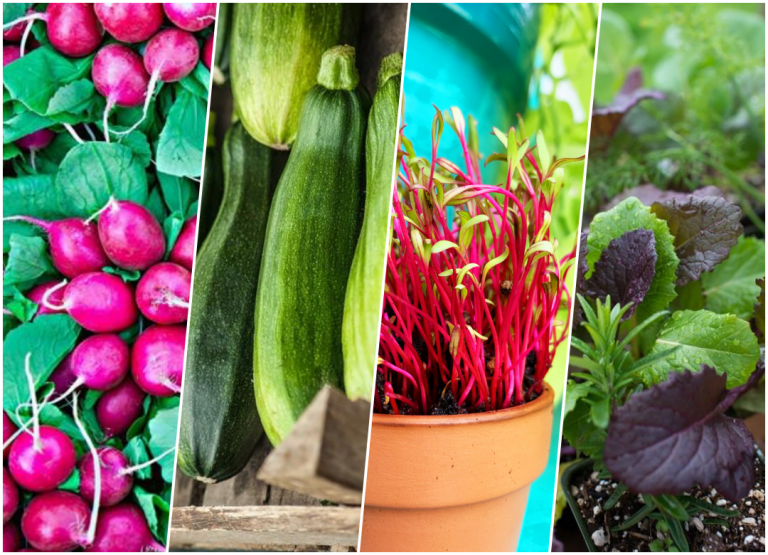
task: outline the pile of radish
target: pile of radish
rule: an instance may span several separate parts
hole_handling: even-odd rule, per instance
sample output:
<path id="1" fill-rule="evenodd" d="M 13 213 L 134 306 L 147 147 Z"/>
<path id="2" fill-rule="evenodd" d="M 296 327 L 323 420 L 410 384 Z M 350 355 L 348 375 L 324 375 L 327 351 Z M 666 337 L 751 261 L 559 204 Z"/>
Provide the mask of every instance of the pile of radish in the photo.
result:
<path id="1" fill-rule="evenodd" d="M 166 551 L 167 534 L 196 226 L 216 3 L 3 3 L 3 551 Z"/>

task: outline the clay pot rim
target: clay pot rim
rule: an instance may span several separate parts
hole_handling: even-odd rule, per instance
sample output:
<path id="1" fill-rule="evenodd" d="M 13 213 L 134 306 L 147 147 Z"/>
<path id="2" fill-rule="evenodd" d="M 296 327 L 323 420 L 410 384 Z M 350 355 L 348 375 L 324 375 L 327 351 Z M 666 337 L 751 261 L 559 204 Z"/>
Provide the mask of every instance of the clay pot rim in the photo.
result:
<path id="1" fill-rule="evenodd" d="M 449 415 L 400 415 L 372 413 L 372 424 L 378 426 L 401 427 L 410 427 L 421 426 L 436 427 L 482 424 L 508 420 L 525 416 L 538 411 L 545 410 L 552 407 L 554 402 L 554 392 L 550 385 L 545 382 L 542 394 L 534 400 L 521 405 L 495 411 L 469 414 Z"/>

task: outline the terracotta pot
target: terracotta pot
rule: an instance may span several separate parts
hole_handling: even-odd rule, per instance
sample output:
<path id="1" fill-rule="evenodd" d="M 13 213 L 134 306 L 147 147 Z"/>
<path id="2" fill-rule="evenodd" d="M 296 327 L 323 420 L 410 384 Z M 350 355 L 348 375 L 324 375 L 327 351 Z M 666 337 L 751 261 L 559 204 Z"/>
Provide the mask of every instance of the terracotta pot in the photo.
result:
<path id="1" fill-rule="evenodd" d="M 545 470 L 550 446 L 554 394 L 547 385 L 542 395 L 534 401 L 521 406 L 488 413 L 452 416 L 401 416 L 374 414 L 372 423 L 360 551 L 444 551 L 507 552 L 516 550 L 528 497 L 529 485 Z"/>

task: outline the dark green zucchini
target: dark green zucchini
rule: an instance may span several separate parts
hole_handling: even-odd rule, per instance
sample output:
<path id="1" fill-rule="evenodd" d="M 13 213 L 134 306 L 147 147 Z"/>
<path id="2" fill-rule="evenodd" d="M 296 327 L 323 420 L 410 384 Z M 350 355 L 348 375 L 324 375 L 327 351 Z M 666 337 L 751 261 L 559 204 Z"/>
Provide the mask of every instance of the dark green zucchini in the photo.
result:
<path id="1" fill-rule="evenodd" d="M 352 46 L 333 47 L 323 55 L 317 85 L 308 93 L 302 109 L 297 138 L 278 186 L 270 215 L 255 312 L 254 385 L 259 416 L 270 440 L 275 446 L 285 438 L 304 409 L 326 383 L 341 388 L 343 379 L 343 361 L 341 331 L 346 286 L 360 229 L 364 176 L 364 140 L 369 99 L 360 87 Z"/>
<path id="2" fill-rule="evenodd" d="M 366 144 L 366 191 L 364 220 L 347 287 L 343 325 L 344 373 L 345 390 L 349 398 L 371 400 L 379 334 L 386 252 L 388 244 L 388 227 L 394 177 L 399 102 L 401 85 L 402 55 L 396 53 L 388 56 L 383 60 L 378 76 L 377 90 L 368 121 Z"/>
<path id="3" fill-rule="evenodd" d="M 228 131 L 223 150 L 224 192 L 218 215 L 196 258 L 190 315 L 180 432 L 178 464 L 184 473 L 193 478 L 210 483 L 227 479 L 238 473 L 247 463 L 262 432 L 251 390 L 252 372 L 253 305 L 255 301 L 268 215 L 274 189 L 270 174 L 273 163 L 271 150 L 253 140 L 239 123 Z"/>

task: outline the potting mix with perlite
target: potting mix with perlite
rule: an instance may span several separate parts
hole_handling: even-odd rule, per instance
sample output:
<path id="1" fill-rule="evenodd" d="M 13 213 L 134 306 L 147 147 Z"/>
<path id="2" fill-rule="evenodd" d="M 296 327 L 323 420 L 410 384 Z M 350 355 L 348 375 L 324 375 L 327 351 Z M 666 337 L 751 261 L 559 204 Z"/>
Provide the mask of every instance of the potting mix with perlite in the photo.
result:
<path id="1" fill-rule="evenodd" d="M 197 177 L 201 176 L 211 49 L 216 9 L 215 3 L 63 4 L 16 3 L 3 5 L 4 162 L 3 417 L 3 551 L 68 551 L 80 548 L 95 551 L 164 551 L 166 542 L 193 255 L 198 195 Z"/>

